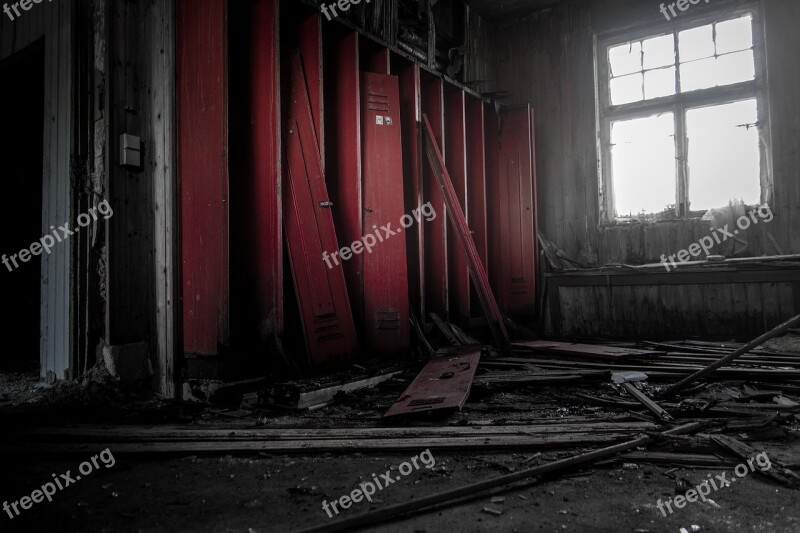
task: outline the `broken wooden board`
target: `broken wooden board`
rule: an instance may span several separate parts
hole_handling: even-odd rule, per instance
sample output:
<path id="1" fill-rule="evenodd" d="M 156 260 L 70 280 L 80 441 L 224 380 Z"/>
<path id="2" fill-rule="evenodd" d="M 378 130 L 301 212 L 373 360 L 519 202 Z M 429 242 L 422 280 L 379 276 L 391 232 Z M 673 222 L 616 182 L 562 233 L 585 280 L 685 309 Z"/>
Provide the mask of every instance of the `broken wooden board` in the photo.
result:
<path id="1" fill-rule="evenodd" d="M 676 376 L 686 375 L 700 368 L 696 365 L 676 365 L 660 364 L 657 360 L 653 363 L 620 361 L 612 364 L 598 362 L 578 361 L 569 361 L 554 359 L 547 359 L 544 355 L 526 354 L 519 354 L 519 357 L 495 359 L 499 362 L 504 362 L 530 364 L 543 368 L 566 369 L 573 369 L 577 368 L 586 369 L 628 370 L 646 372 L 650 380 L 665 377 L 669 374 Z M 764 381 L 769 380 L 775 380 L 782 383 L 800 380 L 800 371 L 775 368 L 752 368 L 726 367 L 718 370 L 714 373 L 722 379 L 750 380 L 755 379 Z"/>
<path id="2" fill-rule="evenodd" d="M 462 252 L 479 299 L 484 310 L 488 326 L 491 332 L 497 347 L 502 355 L 511 357 L 512 351 L 511 343 L 496 299 L 492 291 L 486 270 L 479 255 L 465 216 L 457 195 L 440 149 L 427 116 L 423 112 L 423 143 L 433 175 L 442 193 L 447 211 L 447 218 L 453 231 L 454 237 Z"/>
<path id="3" fill-rule="evenodd" d="M 462 345 L 474 345 L 481 344 L 478 340 L 468 335 L 465 331 L 460 328 L 455 324 L 450 323 L 449 325 L 453 333 Z"/>
<path id="4" fill-rule="evenodd" d="M 449 350 L 431 359 L 405 391 L 384 415 L 386 417 L 425 411 L 426 412 L 453 409 L 461 409 L 466 401 L 480 360 L 481 352 L 481 347 L 464 347 Z"/>
<path id="5" fill-rule="evenodd" d="M 734 467 L 740 462 L 733 459 L 723 458 L 709 454 L 688 453 L 637 451 L 632 451 L 618 457 L 620 461 L 637 463 L 660 464 L 688 466 L 713 467 Z"/>
<path id="6" fill-rule="evenodd" d="M 620 360 L 650 358 L 663 354 L 660 352 L 645 350 L 641 350 L 611 346 L 594 345 L 553 341 L 536 340 L 532 341 L 516 342 L 512 344 L 515 349 L 532 349 L 539 352 L 558 355 L 562 355 L 592 359 L 609 360 Z"/>
<path id="7" fill-rule="evenodd" d="M 632 383 L 625 382 L 620 385 L 634 398 L 649 410 L 657 417 L 661 420 L 666 421 L 674 421 L 674 418 L 665 410 L 654 401 L 648 397 L 645 393 L 641 391 Z"/>
<path id="8" fill-rule="evenodd" d="M 506 425 L 446 426 L 442 427 L 431 426 L 394 428 L 377 427 L 343 428 L 198 428 L 194 426 L 122 426 L 90 425 L 74 427 L 34 428 L 17 432 L 13 437 L 26 442 L 164 442 L 198 442 L 221 441 L 227 442 L 256 441 L 264 442 L 280 441 L 363 440 L 371 439 L 388 440 L 395 439 L 488 437 L 507 436 L 550 437 L 567 434 L 635 434 L 657 430 L 659 426 L 650 422 L 609 422 L 602 420 L 587 420 L 562 423 L 561 419 L 551 420 L 538 424 Z"/>
<path id="9" fill-rule="evenodd" d="M 797 315 L 769 331 L 763 334 L 730 354 L 725 356 L 685 378 L 669 388 L 661 392 L 661 396 L 670 396 L 681 390 L 685 389 L 691 384 L 708 375 L 731 363 L 739 357 L 753 349 L 760 346 L 769 340 L 780 335 L 793 326 L 800 324 L 800 315 Z"/>
<path id="10" fill-rule="evenodd" d="M 425 357 L 429 358 L 434 356 L 434 351 L 427 339 L 414 310 L 412 308 L 410 314 L 410 320 L 412 329 L 416 336 L 418 341 L 418 346 Z"/>
<path id="11" fill-rule="evenodd" d="M 267 389 L 266 400 L 268 404 L 280 407 L 295 409 L 301 409 L 312 408 L 325 405 L 332 401 L 338 392 L 349 392 L 366 388 L 370 388 L 401 374 L 401 370 L 394 370 L 371 376 L 357 376 L 345 381 L 336 381 L 334 376 L 329 380 L 316 380 L 312 382 L 304 381 L 274 385 Z"/>
<path id="12" fill-rule="evenodd" d="M 474 379 L 474 384 L 489 385 L 520 385 L 529 384 L 546 385 L 572 383 L 577 383 L 585 381 L 603 381 L 608 379 L 609 373 L 606 371 L 579 371 L 572 372 L 567 371 L 561 372 L 534 372 L 522 371 L 506 372 L 498 371 L 488 372 L 479 376 Z"/>
<path id="13" fill-rule="evenodd" d="M 429 313 L 429 315 L 433 321 L 436 326 L 449 342 L 451 346 L 459 346 L 464 344 L 456 337 L 450 328 L 448 323 L 447 325 L 437 314 L 433 313 Z"/>
<path id="14" fill-rule="evenodd" d="M 653 436 L 642 436 L 633 440 L 534 467 L 473 483 L 431 495 L 415 498 L 407 502 L 382 508 L 359 515 L 327 523 L 322 526 L 303 530 L 305 532 L 326 532 L 351 531 L 384 522 L 411 513 L 420 514 L 435 506 L 441 510 L 445 505 L 450 506 L 457 502 L 462 503 L 469 498 L 482 497 L 481 493 L 490 489 L 494 489 L 531 478 L 540 478 L 544 476 L 552 476 L 609 458 L 621 453 L 652 444 L 659 437 Z M 691 423 L 663 432 L 662 436 L 689 434 L 699 431 L 704 425 L 700 423 Z"/>
<path id="15" fill-rule="evenodd" d="M 800 476 L 788 468 L 779 461 L 769 457 L 766 451 L 758 453 L 757 450 L 742 442 L 734 438 L 723 435 L 710 435 L 710 440 L 723 449 L 738 457 L 744 461 L 748 461 L 751 471 L 756 471 L 762 475 L 787 487 L 797 489 L 800 485 Z M 760 456 L 764 456 L 766 460 L 766 464 L 761 464 Z M 758 457 L 758 462 L 754 467 L 753 462 Z M 738 473 L 737 470 L 736 475 L 741 478 Z"/>
<path id="16" fill-rule="evenodd" d="M 206 440 L 119 442 L 113 445 L 113 454 L 161 454 L 180 455 L 199 454 L 270 453 L 278 454 L 295 453 L 336 453 L 375 452 L 379 453 L 412 452 L 427 449 L 434 451 L 451 451 L 483 453 L 487 450 L 521 449 L 526 450 L 575 448 L 620 442 L 633 437 L 630 432 L 616 433 L 578 433 L 525 435 L 499 434 L 476 436 L 419 437 L 401 438 L 260 440 Z M 0 453 L 7 455 L 85 455 L 91 450 L 97 451 L 108 447 L 108 443 L 84 441 L 70 442 L 28 442 L 0 445 Z"/>

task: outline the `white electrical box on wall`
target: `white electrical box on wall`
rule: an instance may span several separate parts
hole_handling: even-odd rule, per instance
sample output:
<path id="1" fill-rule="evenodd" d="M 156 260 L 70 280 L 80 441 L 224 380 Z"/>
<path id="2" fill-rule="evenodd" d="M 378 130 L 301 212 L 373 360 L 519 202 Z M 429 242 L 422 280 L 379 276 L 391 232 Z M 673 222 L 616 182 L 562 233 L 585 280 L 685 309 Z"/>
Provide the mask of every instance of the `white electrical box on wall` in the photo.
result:
<path id="1" fill-rule="evenodd" d="M 120 165 L 138 168 L 141 166 L 141 142 L 139 137 L 137 136 L 126 134 L 122 134 L 120 138 Z"/>

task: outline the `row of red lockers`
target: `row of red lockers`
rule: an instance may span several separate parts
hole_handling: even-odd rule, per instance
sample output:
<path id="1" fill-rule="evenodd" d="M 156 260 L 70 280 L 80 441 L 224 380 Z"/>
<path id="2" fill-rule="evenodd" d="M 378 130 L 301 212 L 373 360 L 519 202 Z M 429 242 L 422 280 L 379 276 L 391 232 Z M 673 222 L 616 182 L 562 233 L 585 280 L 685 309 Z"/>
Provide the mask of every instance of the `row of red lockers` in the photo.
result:
<path id="1" fill-rule="evenodd" d="M 228 139 L 224 118 L 187 112 L 216 99 L 223 111 L 230 102 L 217 74 L 226 68 L 224 56 L 214 56 L 215 44 L 225 40 L 225 20 L 212 0 L 201 0 L 178 8 L 178 130 L 203 132 L 202 144 L 178 135 L 180 174 L 200 176 L 190 182 L 181 180 L 183 336 L 185 353 L 213 355 L 248 327 L 262 338 L 285 334 L 298 319 L 310 365 L 318 367 L 349 360 L 360 351 L 373 355 L 407 352 L 411 344 L 409 318 L 412 309 L 423 321 L 430 311 L 463 325 L 483 315 L 440 190 L 422 151 L 422 114 L 428 117 L 480 257 L 501 310 L 511 315 L 533 315 L 536 307 L 536 212 L 532 114 L 528 106 L 495 112 L 494 107 L 352 32 L 345 32 L 322 50 L 323 35 L 318 16 L 309 17 L 298 24 L 297 50 L 284 47 L 263 28 L 278 24 L 271 0 L 254 1 L 247 18 L 257 31 L 250 32 L 250 45 L 261 51 L 251 57 L 247 99 L 235 102 L 250 119 L 244 166 L 237 158 L 248 184 L 237 205 L 247 208 L 255 242 L 249 243 L 247 260 L 231 266 L 229 258 L 218 252 L 231 245 L 226 218 L 236 216 L 218 194 L 236 196 L 229 188 L 227 170 L 220 176 L 217 143 L 224 146 Z M 382 237 L 378 243 L 346 260 L 330 259 L 334 253 L 370 234 Z M 227 291 L 236 292 L 248 293 L 249 303 L 238 312 Z M 283 252 L 288 254 L 292 285 L 284 291 Z M 424 204 L 435 217 L 402 218 Z M 200 20 L 220 20 L 220 32 L 197 28 Z M 285 305 L 284 292 L 291 293 L 297 305 Z"/>

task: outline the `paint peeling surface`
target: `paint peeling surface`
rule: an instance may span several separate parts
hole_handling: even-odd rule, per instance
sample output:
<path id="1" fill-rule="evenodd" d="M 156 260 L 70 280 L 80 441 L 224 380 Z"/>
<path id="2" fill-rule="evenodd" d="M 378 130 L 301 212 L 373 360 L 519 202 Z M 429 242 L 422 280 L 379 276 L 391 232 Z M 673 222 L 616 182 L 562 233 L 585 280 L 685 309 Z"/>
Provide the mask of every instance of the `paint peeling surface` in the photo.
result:
<path id="1" fill-rule="evenodd" d="M 400 397 L 386 413 L 384 417 L 427 411 L 455 409 L 461 409 L 466 401 L 468 396 L 481 354 L 481 347 L 464 347 L 457 350 L 450 350 L 446 353 L 435 357 L 430 361 Z"/>

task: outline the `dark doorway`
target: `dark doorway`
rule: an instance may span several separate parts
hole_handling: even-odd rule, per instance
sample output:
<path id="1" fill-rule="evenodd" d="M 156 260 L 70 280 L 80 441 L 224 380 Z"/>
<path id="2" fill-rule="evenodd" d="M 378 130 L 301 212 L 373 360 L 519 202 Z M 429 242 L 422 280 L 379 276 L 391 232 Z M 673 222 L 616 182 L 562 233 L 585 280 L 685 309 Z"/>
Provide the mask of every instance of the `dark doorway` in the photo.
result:
<path id="1" fill-rule="evenodd" d="M 3 104 L 3 119 L 0 123 L 0 162 L 2 160 L 5 204 L 0 211 L 0 249 L 4 262 L 0 267 L 0 289 L 6 310 L 3 326 L 3 339 L 7 346 L 4 356 L 0 358 L 0 367 L 8 370 L 37 369 L 39 364 L 41 256 L 31 256 L 27 262 L 21 262 L 19 252 L 30 247 L 42 237 L 42 196 L 44 88 L 44 45 L 40 42 L 16 54 L 0 64 L 0 100 Z M 17 268 L 11 259 L 16 253 Z"/>

